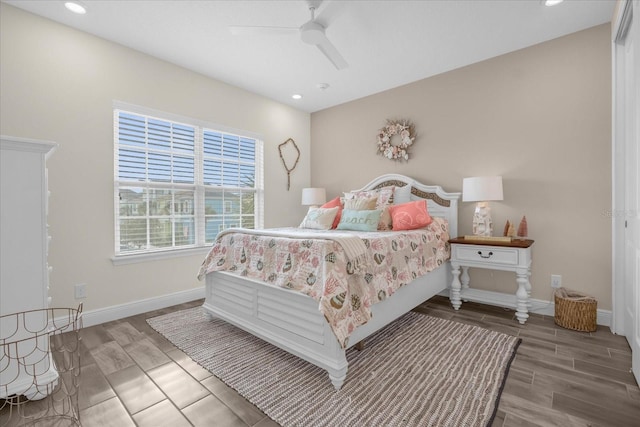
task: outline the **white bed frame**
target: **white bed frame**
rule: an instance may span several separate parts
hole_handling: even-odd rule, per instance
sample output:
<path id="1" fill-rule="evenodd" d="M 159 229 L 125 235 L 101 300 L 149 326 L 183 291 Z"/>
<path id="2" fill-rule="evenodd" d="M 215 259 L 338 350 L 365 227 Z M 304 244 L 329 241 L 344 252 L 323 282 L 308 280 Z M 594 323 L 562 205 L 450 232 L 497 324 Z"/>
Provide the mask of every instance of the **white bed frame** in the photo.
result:
<path id="1" fill-rule="evenodd" d="M 345 380 L 348 367 L 345 349 L 341 348 L 331 328 L 319 310 L 317 301 L 308 296 L 256 280 L 238 276 L 225 272 L 211 272 L 206 276 L 206 293 L 203 307 L 208 316 L 220 318 L 258 337 L 327 371 L 330 379 L 336 390 L 340 389 Z M 428 274 L 416 279 L 400 289 L 391 297 L 372 306 L 372 320 L 357 328 L 349 338 L 347 348 L 351 347 L 423 302 L 447 288 L 451 280 L 451 270 L 448 262 Z M 430 216 L 441 217 L 448 219 L 451 238 L 457 236 L 458 202 L 461 193 L 447 193 L 441 187 L 425 185 L 403 175 L 387 174 L 375 179 L 360 190 L 368 190 L 390 185 L 400 186 L 411 185 L 411 200 L 427 199 Z"/>

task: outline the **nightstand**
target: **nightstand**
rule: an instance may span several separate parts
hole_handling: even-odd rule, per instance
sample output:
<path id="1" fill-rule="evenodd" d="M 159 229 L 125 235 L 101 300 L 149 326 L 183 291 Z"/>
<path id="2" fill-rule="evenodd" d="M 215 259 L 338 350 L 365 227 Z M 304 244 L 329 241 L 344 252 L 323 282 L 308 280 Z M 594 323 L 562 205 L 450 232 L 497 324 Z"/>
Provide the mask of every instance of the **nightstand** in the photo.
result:
<path id="1" fill-rule="evenodd" d="M 451 257 L 450 261 L 452 268 L 453 278 L 450 291 L 450 300 L 455 311 L 460 308 L 463 300 L 478 300 L 477 296 L 482 292 L 489 295 L 497 293 L 486 291 L 473 290 L 469 288 L 470 278 L 468 272 L 468 267 L 508 271 L 514 272 L 516 277 L 517 290 L 515 294 L 515 303 L 512 308 L 516 308 L 516 316 L 520 324 L 524 324 L 528 317 L 529 301 L 531 290 L 529 279 L 531 272 L 532 253 L 531 247 L 535 241 L 526 239 L 514 239 L 508 242 L 498 241 L 477 241 L 466 239 L 462 236 L 449 240 L 451 247 Z M 483 303 L 492 298 L 482 298 Z"/>

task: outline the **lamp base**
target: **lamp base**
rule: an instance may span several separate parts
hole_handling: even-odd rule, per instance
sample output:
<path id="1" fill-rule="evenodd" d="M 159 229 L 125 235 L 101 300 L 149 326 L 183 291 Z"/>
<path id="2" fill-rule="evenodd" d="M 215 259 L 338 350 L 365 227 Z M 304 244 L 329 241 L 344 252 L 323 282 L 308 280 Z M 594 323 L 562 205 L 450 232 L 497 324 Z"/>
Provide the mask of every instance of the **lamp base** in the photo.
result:
<path id="1" fill-rule="evenodd" d="M 490 212 L 490 209 L 487 202 L 478 202 L 476 206 L 475 211 L 473 217 L 473 235 L 478 236 L 492 236 L 493 230 L 493 225 Z"/>

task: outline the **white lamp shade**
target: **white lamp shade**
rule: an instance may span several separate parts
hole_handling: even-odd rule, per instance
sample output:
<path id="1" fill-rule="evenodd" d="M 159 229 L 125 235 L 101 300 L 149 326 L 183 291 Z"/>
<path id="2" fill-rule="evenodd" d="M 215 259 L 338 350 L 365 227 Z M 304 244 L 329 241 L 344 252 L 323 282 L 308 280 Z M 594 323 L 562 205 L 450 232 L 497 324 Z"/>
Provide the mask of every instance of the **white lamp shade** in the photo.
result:
<path id="1" fill-rule="evenodd" d="M 302 193 L 302 205 L 308 205 L 315 206 L 324 204 L 326 201 L 326 193 L 324 188 L 303 188 Z"/>
<path id="2" fill-rule="evenodd" d="M 489 177 L 471 177 L 463 179 L 463 202 L 483 202 L 495 200 L 503 200 L 503 195 L 502 176 L 491 176 Z"/>

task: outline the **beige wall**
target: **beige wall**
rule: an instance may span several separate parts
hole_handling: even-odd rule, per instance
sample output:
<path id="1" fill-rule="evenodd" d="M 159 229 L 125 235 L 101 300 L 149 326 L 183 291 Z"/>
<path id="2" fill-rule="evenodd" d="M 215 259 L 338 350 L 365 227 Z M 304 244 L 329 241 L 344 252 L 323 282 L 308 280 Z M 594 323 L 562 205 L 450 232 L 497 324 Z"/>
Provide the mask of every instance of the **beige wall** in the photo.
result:
<path id="1" fill-rule="evenodd" d="M 190 289 L 201 285 L 195 278 L 201 255 L 113 267 L 113 151 L 112 102 L 117 100 L 263 134 L 265 142 L 266 227 L 297 224 L 305 212 L 300 205 L 300 189 L 309 185 L 326 186 L 329 196 L 360 186 L 382 173 L 399 172 L 429 183 L 438 183 L 451 191 L 461 191 L 462 177 L 500 173 L 504 177 L 505 201 L 491 204 L 497 232 L 508 218 L 514 222 L 527 215 L 531 237 L 535 239 L 532 282 L 534 298 L 551 300 L 550 274 L 562 274 L 564 285 L 597 296 L 600 308 L 611 309 L 611 235 L 607 212 L 611 207 L 610 100 L 610 29 L 607 24 L 310 115 L 264 98 L 3 4 L 0 5 L 0 134 L 57 141 L 60 145 L 49 164 L 51 198 L 49 222 L 53 238 L 49 259 L 52 266 L 51 291 L 56 306 L 74 306 L 73 284 L 88 283 L 85 311 Z M 409 163 L 394 163 L 375 154 L 375 134 L 388 118 L 407 118 L 414 122 L 419 135 Z M 291 191 L 286 192 L 286 177 L 275 147 L 292 136 L 303 154 L 293 175 Z M 512 292 L 515 286 L 509 273 L 472 271 L 472 279 L 478 288 Z M 460 234 L 469 233 L 473 204 L 463 202 L 460 214 Z"/>
<path id="2" fill-rule="evenodd" d="M 606 214 L 611 208 L 611 76 L 610 28 L 608 24 L 593 28 L 316 113 L 311 114 L 311 181 L 313 186 L 326 186 L 330 198 L 342 191 L 360 187 L 376 176 L 385 173 L 402 173 L 428 183 L 439 183 L 448 191 L 461 191 L 462 179 L 469 176 L 503 175 L 504 201 L 491 203 L 495 228 L 501 234 L 506 219 L 517 222 L 526 214 L 531 238 L 535 239 L 531 297 L 551 301 L 550 274 L 562 274 L 563 285 L 596 296 L 602 309 L 611 309 L 611 220 Z M 406 118 L 415 124 L 418 135 L 409 163 L 396 163 L 376 155 L 375 136 L 385 119 Z M 514 277 L 507 272 L 471 271 L 474 287 L 511 293 L 515 291 Z M 473 203 L 461 203 L 459 234 L 470 234 Z"/>
<path id="3" fill-rule="evenodd" d="M 56 306 L 76 306 L 78 302 L 73 299 L 73 284 L 88 283 L 88 297 L 84 302 L 86 311 L 195 288 L 202 285 L 195 277 L 204 254 L 129 265 L 113 266 L 111 259 L 114 253 L 113 152 L 113 101 L 117 100 L 261 134 L 265 142 L 265 227 L 298 224 L 305 211 L 300 204 L 301 188 L 309 186 L 310 115 L 129 49 L 28 13 L 2 3 L 0 30 L 0 82 L 1 98 L 0 134 L 56 141 L 60 146 L 49 162 L 50 213 L 49 222 L 52 239 L 49 261 L 53 268 L 50 293 Z M 303 155 L 292 177 L 291 191 L 286 191 L 286 174 L 280 162 L 276 146 L 290 137 L 294 138 Z"/>

